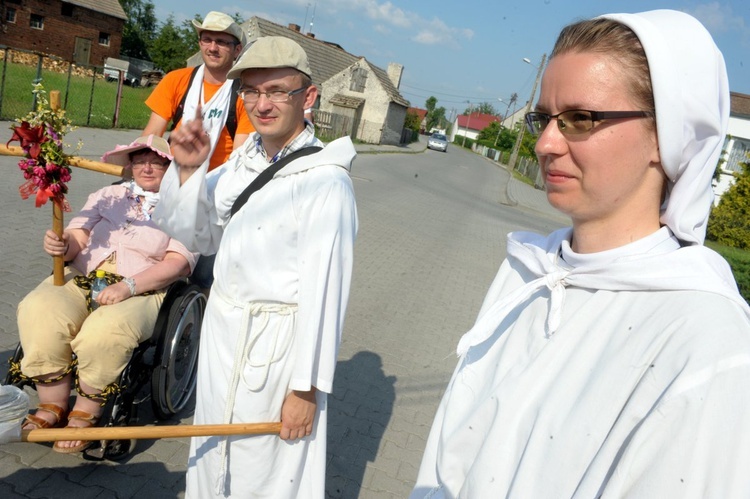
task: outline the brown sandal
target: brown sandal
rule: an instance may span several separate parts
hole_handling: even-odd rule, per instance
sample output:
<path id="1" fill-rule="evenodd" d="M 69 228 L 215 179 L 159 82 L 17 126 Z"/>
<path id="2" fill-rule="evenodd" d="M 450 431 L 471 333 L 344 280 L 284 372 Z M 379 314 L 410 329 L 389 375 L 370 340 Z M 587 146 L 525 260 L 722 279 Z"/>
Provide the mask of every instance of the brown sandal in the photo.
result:
<path id="1" fill-rule="evenodd" d="M 63 426 L 66 424 L 65 417 L 66 409 L 51 403 L 40 403 L 37 407 L 37 412 L 44 411 L 52 414 L 55 418 L 54 422 L 50 422 L 36 415 L 36 413 L 27 415 L 21 427 L 24 427 L 29 424 L 35 426 L 35 428 L 26 428 L 29 429 L 36 429 L 55 428 Z"/>
<path id="2" fill-rule="evenodd" d="M 89 427 L 95 426 L 99 420 L 100 416 L 91 414 L 87 412 L 78 410 L 72 410 L 68 416 L 68 428 Z M 53 450 L 59 453 L 67 454 L 81 452 L 94 444 L 94 441 L 81 441 L 81 444 L 71 447 L 63 447 L 59 446 L 59 442 L 55 442 L 53 446 Z M 81 426 L 71 426 L 69 423 L 74 420 L 81 421 L 87 424 Z"/>

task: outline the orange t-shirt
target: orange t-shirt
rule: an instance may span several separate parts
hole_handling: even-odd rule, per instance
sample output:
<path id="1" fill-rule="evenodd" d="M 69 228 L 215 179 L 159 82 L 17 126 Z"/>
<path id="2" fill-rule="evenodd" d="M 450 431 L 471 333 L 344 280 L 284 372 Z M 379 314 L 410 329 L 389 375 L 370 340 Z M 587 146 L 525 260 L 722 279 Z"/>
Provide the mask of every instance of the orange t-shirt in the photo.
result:
<path id="1" fill-rule="evenodd" d="M 188 91 L 188 84 L 194 67 L 186 67 L 169 72 L 154 89 L 145 102 L 149 108 L 163 118 L 170 122 L 175 113 L 183 95 Z M 233 141 L 225 125 L 222 130 L 215 149 L 209 161 L 209 170 L 213 169 L 227 161 L 233 149 Z M 236 135 L 252 133 L 254 129 L 245 110 L 243 102 L 239 97 L 236 104 L 237 126 Z M 217 91 L 221 88 L 222 84 L 213 84 L 203 81 L 203 93 L 205 101 L 210 100 Z M 179 122 L 175 128 L 180 127 Z"/>

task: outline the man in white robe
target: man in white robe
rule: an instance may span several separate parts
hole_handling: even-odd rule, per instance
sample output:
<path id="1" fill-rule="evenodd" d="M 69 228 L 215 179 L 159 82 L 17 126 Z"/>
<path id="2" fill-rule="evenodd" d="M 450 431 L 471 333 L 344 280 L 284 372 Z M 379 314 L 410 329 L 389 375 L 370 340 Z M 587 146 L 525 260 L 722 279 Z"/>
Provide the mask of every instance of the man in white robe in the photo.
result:
<path id="1" fill-rule="evenodd" d="M 571 248 L 576 236 L 570 228 L 545 236 L 517 232 L 508 235 L 508 255 L 489 291 L 474 326 L 458 343 L 459 363 L 436 414 L 412 498 L 750 498 L 750 309 L 737 291 L 729 266 L 720 256 L 702 246 L 712 195 L 710 181 L 724 141 L 729 109 L 729 91 L 723 59 L 707 31 L 694 18 L 675 10 L 603 16 L 631 28 L 644 47 L 652 82 L 661 165 L 668 183 L 658 230 L 627 244 L 596 252 L 576 252 Z M 544 135 L 545 153 L 557 159 L 592 138 L 546 117 L 550 131 Z M 550 113 L 560 113 L 577 92 L 561 83 L 561 108 L 541 108 Z M 578 58 L 604 56 L 571 50 Z M 597 138 L 618 130 L 615 123 Z"/>
<path id="2" fill-rule="evenodd" d="M 259 38 L 239 59 L 227 77 L 243 79 L 240 94 L 256 131 L 226 164 L 206 175 L 204 160 L 209 148 L 198 119 L 172 134 L 176 173 L 162 182 L 162 207 L 153 217 L 164 230 L 204 255 L 217 251 L 214 282 L 206 310 L 201 339 L 195 424 L 272 422 L 282 420 L 281 435 L 192 439 L 185 496 L 194 498 L 225 497 L 324 498 L 327 396 L 331 389 L 350 285 L 357 218 L 353 189 L 348 171 L 356 153 L 348 137 L 334 141 L 315 154 L 296 159 L 281 169 L 267 185 L 254 193 L 238 212 L 231 217 L 231 207 L 244 188 L 272 163 L 301 148 L 322 145 L 302 115 L 317 99 L 306 54 L 294 41 L 280 37 Z"/>

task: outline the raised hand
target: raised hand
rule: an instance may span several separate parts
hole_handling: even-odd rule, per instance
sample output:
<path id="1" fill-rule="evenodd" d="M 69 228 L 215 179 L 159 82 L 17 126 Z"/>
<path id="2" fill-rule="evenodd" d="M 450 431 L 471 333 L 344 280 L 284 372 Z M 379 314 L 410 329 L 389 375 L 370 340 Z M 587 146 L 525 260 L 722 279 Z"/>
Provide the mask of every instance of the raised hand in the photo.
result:
<path id="1" fill-rule="evenodd" d="M 181 168 L 185 169 L 194 170 L 204 163 L 210 152 L 210 137 L 203 127 L 202 110 L 200 106 L 196 110 L 195 119 L 187 123 L 183 123 L 179 128 L 170 134 L 170 145 L 174 160 Z"/>

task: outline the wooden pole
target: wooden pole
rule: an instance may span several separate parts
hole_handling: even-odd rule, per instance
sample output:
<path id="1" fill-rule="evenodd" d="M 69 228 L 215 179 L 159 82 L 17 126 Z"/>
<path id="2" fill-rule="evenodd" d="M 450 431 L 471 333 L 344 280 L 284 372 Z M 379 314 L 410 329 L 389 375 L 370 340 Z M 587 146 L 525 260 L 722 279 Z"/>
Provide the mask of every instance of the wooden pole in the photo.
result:
<path id="1" fill-rule="evenodd" d="M 53 198 L 52 203 L 53 212 L 52 229 L 62 241 L 64 228 L 63 219 L 63 213 L 61 201 Z M 56 287 L 64 285 L 64 255 L 53 256 L 53 283 Z M 60 93 L 57 89 L 49 92 L 49 100 L 51 111 L 57 111 L 60 107 Z"/>
<path id="2" fill-rule="evenodd" d="M 63 211 L 60 201 L 52 199 L 53 214 L 52 227 L 53 230 L 62 241 L 63 229 Z M 61 286 L 65 284 L 64 279 L 64 255 L 60 256 L 53 256 L 53 284 L 56 286 Z"/>
<path id="3" fill-rule="evenodd" d="M 107 174 L 121 177 L 123 172 L 123 166 L 91 160 L 75 156 L 71 156 L 69 159 L 69 164 L 76 167 Z M 22 148 L 17 146 L 8 146 L 0 143 L 0 155 L 18 156 L 20 157 L 25 155 L 25 154 Z"/>
<path id="4" fill-rule="evenodd" d="M 22 430 L 21 441 L 26 442 L 73 441 L 79 440 L 84 441 L 107 440 L 146 439 L 174 438 L 200 436 L 211 436 L 279 434 L 281 427 L 281 423 L 249 423 L 245 424 L 184 425 L 166 426 L 114 427 L 57 428 Z"/>

